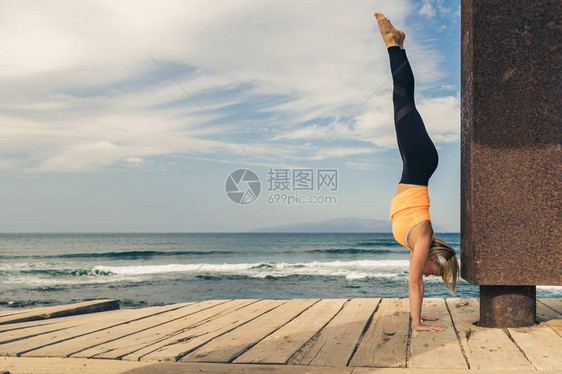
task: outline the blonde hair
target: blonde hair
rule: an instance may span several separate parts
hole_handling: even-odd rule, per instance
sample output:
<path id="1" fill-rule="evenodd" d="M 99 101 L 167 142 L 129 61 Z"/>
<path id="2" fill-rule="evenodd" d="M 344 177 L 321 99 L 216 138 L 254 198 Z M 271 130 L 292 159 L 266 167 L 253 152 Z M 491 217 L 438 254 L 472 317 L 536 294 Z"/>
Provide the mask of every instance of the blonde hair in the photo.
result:
<path id="1" fill-rule="evenodd" d="M 434 256 L 438 258 L 437 264 L 443 274 L 442 278 L 447 288 L 449 287 L 449 283 L 451 283 L 451 294 L 454 294 L 455 290 L 460 274 L 459 264 L 456 255 L 455 249 L 443 241 L 437 238 L 433 238 L 429 253 L 429 257 Z"/>

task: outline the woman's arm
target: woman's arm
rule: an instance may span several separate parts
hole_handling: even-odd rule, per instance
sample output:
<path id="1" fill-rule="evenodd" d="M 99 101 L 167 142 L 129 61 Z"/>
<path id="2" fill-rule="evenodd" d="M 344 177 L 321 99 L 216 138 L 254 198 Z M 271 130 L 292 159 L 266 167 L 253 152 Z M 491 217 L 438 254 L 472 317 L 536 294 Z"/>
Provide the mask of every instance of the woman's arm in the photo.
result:
<path id="1" fill-rule="evenodd" d="M 423 299 L 424 289 L 423 279 L 416 280 L 410 279 L 409 282 L 409 294 L 410 314 L 414 328 L 418 329 L 421 324 L 421 308 Z"/>
<path id="2" fill-rule="evenodd" d="M 409 273 L 409 290 L 410 314 L 414 327 L 418 327 L 421 323 L 420 319 L 421 317 L 421 310 L 424 292 L 423 274 L 427 261 L 429 253 L 430 243 L 424 238 L 420 237 L 416 242 L 412 251 L 410 254 Z"/>
<path id="3" fill-rule="evenodd" d="M 409 292 L 410 314 L 414 328 L 419 331 L 421 330 L 438 331 L 443 330 L 443 328 L 439 326 L 427 325 L 422 325 L 421 312 L 424 293 L 423 273 L 429 256 L 429 250 L 431 243 L 431 236 L 427 236 L 427 240 L 420 238 L 417 240 L 413 250 L 410 255 L 409 276 Z"/>

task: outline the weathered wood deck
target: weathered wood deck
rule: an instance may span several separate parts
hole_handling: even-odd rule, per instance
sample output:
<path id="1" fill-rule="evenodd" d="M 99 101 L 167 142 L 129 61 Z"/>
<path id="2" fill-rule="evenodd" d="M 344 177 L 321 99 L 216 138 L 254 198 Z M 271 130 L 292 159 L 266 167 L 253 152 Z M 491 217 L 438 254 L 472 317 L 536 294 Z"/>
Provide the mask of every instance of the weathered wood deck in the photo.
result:
<path id="1" fill-rule="evenodd" d="M 562 299 L 537 299 L 537 325 L 532 327 L 499 329 L 479 327 L 473 324 L 478 320 L 479 308 L 478 299 L 440 298 L 424 298 L 422 314 L 441 318 L 433 323 L 446 328 L 439 332 L 419 332 L 412 328 L 410 321 L 408 299 L 388 298 L 357 298 L 353 299 L 294 299 L 290 300 L 254 299 L 211 300 L 137 309 L 119 309 L 115 300 L 104 300 L 54 307 L 0 313 L 0 372 L 83 373 L 95 372 L 112 373 L 262 373 L 381 373 L 390 372 L 432 373 L 437 369 L 445 369 L 449 372 L 471 372 L 475 370 L 510 371 L 562 371 Z"/>

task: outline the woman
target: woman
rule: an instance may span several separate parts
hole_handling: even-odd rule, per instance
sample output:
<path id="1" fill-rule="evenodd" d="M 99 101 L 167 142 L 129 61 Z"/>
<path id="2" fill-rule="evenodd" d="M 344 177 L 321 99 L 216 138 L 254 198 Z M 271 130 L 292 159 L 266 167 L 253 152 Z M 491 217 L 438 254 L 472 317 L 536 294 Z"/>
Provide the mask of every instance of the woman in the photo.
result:
<path id="1" fill-rule="evenodd" d="M 415 106 L 414 99 L 414 77 L 403 46 L 405 34 L 393 27 L 387 18 L 381 13 L 376 12 L 375 16 L 389 55 L 394 85 L 393 98 L 395 127 L 399 149 L 403 163 L 402 175 L 396 194 L 392 200 L 390 216 L 394 239 L 410 250 L 409 283 L 410 313 L 415 330 L 437 331 L 444 330 L 443 326 L 423 325 L 422 320 L 438 320 L 434 318 L 420 316 L 424 290 L 423 276 L 441 276 L 446 286 L 452 281 L 451 293 L 454 293 L 459 273 L 459 267 L 454 249 L 443 241 L 434 237 L 429 211 L 428 181 L 438 165 L 438 156 L 437 151 L 426 130 L 421 117 Z"/>

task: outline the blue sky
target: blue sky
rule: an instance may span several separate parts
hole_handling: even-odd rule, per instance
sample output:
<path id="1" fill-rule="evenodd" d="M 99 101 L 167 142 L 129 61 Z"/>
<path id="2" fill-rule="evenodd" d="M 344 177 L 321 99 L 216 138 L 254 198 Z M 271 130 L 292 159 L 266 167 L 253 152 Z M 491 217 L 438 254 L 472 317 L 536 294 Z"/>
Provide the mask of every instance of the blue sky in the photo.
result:
<path id="1" fill-rule="evenodd" d="M 406 33 L 405 47 L 416 79 L 415 103 L 439 152 L 439 166 L 429 183 L 432 222 L 458 233 L 460 219 L 460 1 L 284 1 L 186 1 L 99 1 L 1 2 L 0 9 L 0 142 L 0 232 L 233 232 L 306 221 L 351 217 L 387 220 L 391 201 L 396 191 L 402 166 L 394 131 L 389 58 L 373 15 L 376 10 L 385 14 L 395 26 Z M 338 200 L 331 204 L 269 204 L 266 179 L 269 169 L 337 169 L 338 189 L 329 193 Z M 262 183 L 259 197 L 251 204 L 234 204 L 225 193 L 225 182 L 232 171 L 245 168 L 255 171 Z"/>

